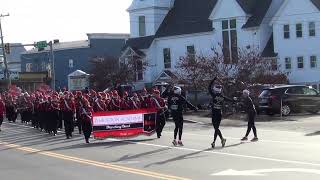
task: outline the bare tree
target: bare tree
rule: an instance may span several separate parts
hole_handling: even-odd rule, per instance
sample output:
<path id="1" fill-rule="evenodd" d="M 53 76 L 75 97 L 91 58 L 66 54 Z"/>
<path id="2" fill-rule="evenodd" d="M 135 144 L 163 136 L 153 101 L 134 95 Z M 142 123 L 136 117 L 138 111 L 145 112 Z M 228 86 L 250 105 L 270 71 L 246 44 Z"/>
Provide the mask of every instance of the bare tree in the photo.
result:
<path id="1" fill-rule="evenodd" d="M 92 68 L 90 73 L 92 74 L 91 79 L 91 83 L 93 88 L 99 90 L 103 90 L 107 88 L 111 88 L 116 86 L 118 84 L 130 84 L 138 80 L 139 76 L 144 72 L 148 64 L 144 62 L 143 59 L 132 57 L 134 58 L 127 58 L 126 61 L 121 61 L 117 58 L 112 57 L 108 57 L 100 58 L 98 57 L 91 60 Z"/>

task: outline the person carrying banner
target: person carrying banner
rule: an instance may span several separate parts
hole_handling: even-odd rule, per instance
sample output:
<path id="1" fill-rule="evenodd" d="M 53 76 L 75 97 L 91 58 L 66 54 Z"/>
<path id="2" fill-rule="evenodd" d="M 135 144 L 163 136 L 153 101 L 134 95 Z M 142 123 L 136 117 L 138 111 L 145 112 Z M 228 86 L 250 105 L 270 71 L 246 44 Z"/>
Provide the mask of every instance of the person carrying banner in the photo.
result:
<path id="1" fill-rule="evenodd" d="M 115 89 L 113 92 L 112 90 L 112 95 L 111 100 L 109 104 L 109 108 L 108 106 L 109 111 L 120 111 L 121 109 L 121 101 L 120 96 L 119 96 L 117 91 Z"/>
<path id="2" fill-rule="evenodd" d="M 223 136 L 219 128 L 222 118 L 222 109 L 224 102 L 224 101 L 228 101 L 233 102 L 233 100 L 224 96 L 222 93 L 222 85 L 219 83 L 217 78 L 214 78 L 210 83 L 208 90 L 210 94 L 212 97 L 212 123 L 215 130 L 214 137 L 214 139 L 211 145 L 213 149 L 214 147 L 215 149 L 215 143 L 218 136 L 220 137 L 221 141 L 222 147 L 225 147 L 226 141 L 226 140 Z"/>
<path id="3" fill-rule="evenodd" d="M 130 104 L 130 100 L 128 96 L 129 96 L 128 92 L 125 91 L 123 94 L 123 98 L 121 100 L 121 110 L 130 110 L 131 109 Z"/>
<path id="4" fill-rule="evenodd" d="M 81 115 L 83 120 L 82 124 L 83 122 L 82 128 L 83 126 L 83 131 L 86 143 L 89 143 L 89 139 L 91 135 L 92 129 L 92 117 L 93 109 L 90 105 L 89 101 L 85 99 L 84 102 L 84 107 L 83 105 Z"/>
<path id="5" fill-rule="evenodd" d="M 183 117 L 183 113 L 185 105 L 186 105 L 191 109 L 197 111 L 197 108 L 188 101 L 186 100 L 184 96 L 182 96 L 182 90 L 180 87 L 174 86 L 170 86 L 163 92 L 162 96 L 168 98 L 168 106 L 171 112 L 171 114 L 175 123 L 174 135 L 174 139 L 172 142 L 174 146 L 178 145 L 183 146 L 182 140 L 183 126 L 183 121 L 184 121 Z M 179 138 L 177 142 L 177 136 L 179 133 Z"/>
<path id="6" fill-rule="evenodd" d="M 158 90 L 154 90 L 153 93 L 153 97 L 151 97 L 150 102 L 150 108 L 154 108 L 157 109 L 156 127 L 157 137 L 160 138 L 162 134 L 163 129 L 166 123 L 165 111 L 167 110 L 167 107 L 163 98 L 160 97 L 160 91 Z"/>

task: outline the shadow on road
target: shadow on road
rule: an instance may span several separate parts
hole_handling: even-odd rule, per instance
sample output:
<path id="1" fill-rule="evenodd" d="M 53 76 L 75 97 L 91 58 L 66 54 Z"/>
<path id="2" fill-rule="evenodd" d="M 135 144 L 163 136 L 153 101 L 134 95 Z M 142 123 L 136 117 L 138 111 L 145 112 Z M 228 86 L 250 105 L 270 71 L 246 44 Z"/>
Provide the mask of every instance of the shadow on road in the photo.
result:
<path id="1" fill-rule="evenodd" d="M 320 135 L 320 131 L 318 131 L 316 132 L 311 133 L 304 135 L 307 136 L 316 136 Z"/>
<path id="2" fill-rule="evenodd" d="M 113 163 L 124 161 L 135 159 L 146 156 L 158 153 L 172 149 L 168 147 L 169 148 L 163 148 L 147 152 L 141 153 L 142 154 L 131 155 L 127 154 L 129 155 L 125 155 L 117 160 L 110 162 Z"/>
<path id="3" fill-rule="evenodd" d="M 167 160 L 154 163 L 149 164 L 144 166 L 146 168 L 156 165 L 162 165 L 173 162 L 178 161 L 197 158 L 208 156 L 206 155 L 199 155 L 197 154 L 199 154 L 206 151 L 213 150 L 210 148 L 207 149 L 203 150 L 187 154 L 175 157 Z M 198 156 L 196 156 L 194 155 L 198 155 Z"/>

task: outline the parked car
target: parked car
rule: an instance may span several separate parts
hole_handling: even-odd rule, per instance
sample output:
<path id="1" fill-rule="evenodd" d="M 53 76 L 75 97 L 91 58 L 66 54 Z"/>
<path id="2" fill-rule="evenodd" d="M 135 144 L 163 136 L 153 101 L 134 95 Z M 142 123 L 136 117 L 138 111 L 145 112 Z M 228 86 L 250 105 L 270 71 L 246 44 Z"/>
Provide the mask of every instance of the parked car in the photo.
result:
<path id="1" fill-rule="evenodd" d="M 318 113 L 320 110 L 320 96 L 319 92 L 311 87 L 302 85 L 285 85 L 287 86 L 282 86 L 267 88 L 263 90 L 259 97 L 259 107 L 260 111 L 265 111 L 267 114 L 272 115 L 276 113 L 282 113 L 282 115 L 287 116 L 291 114 L 289 113 L 296 112 L 306 111 L 312 113 Z"/>

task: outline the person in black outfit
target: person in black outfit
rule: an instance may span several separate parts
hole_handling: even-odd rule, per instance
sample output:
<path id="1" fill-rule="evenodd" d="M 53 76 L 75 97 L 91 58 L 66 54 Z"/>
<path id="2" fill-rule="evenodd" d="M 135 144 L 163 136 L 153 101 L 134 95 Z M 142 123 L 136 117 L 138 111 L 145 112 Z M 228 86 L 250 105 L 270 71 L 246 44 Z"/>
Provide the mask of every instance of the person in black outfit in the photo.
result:
<path id="1" fill-rule="evenodd" d="M 253 142 L 258 141 L 257 133 L 255 125 L 255 123 L 256 109 L 252 99 L 250 96 L 250 92 L 248 90 L 244 90 L 243 93 L 243 102 L 242 104 L 245 112 L 247 113 L 248 123 L 247 131 L 245 135 L 241 140 L 243 141 L 247 141 L 248 140 L 248 136 L 250 133 L 252 129 L 255 137 L 251 140 Z"/>
<path id="2" fill-rule="evenodd" d="M 208 90 L 210 94 L 212 97 L 212 123 L 215 130 L 214 137 L 214 139 L 211 145 L 213 149 L 214 147 L 215 149 L 215 143 L 218 136 L 221 140 L 222 147 L 224 147 L 226 143 L 226 140 L 223 136 L 219 128 L 222 118 L 222 110 L 224 102 L 227 101 L 233 102 L 233 100 L 224 96 L 222 93 L 222 85 L 219 83 L 217 78 L 214 78 L 210 83 Z"/>
<path id="3" fill-rule="evenodd" d="M 174 136 L 173 144 L 174 146 L 178 145 L 183 146 L 183 144 L 181 140 L 182 139 L 183 127 L 183 123 L 184 119 L 183 118 L 183 114 L 184 106 L 186 105 L 191 109 L 197 110 L 198 109 L 194 106 L 184 98 L 181 94 L 182 91 L 180 87 L 175 86 L 175 87 L 170 86 L 163 92 L 162 96 L 166 98 L 167 96 L 168 100 L 168 106 L 171 112 L 171 116 L 173 117 L 173 121 L 175 122 Z M 178 142 L 176 141 L 177 137 L 177 134 L 179 134 L 179 138 Z"/>

